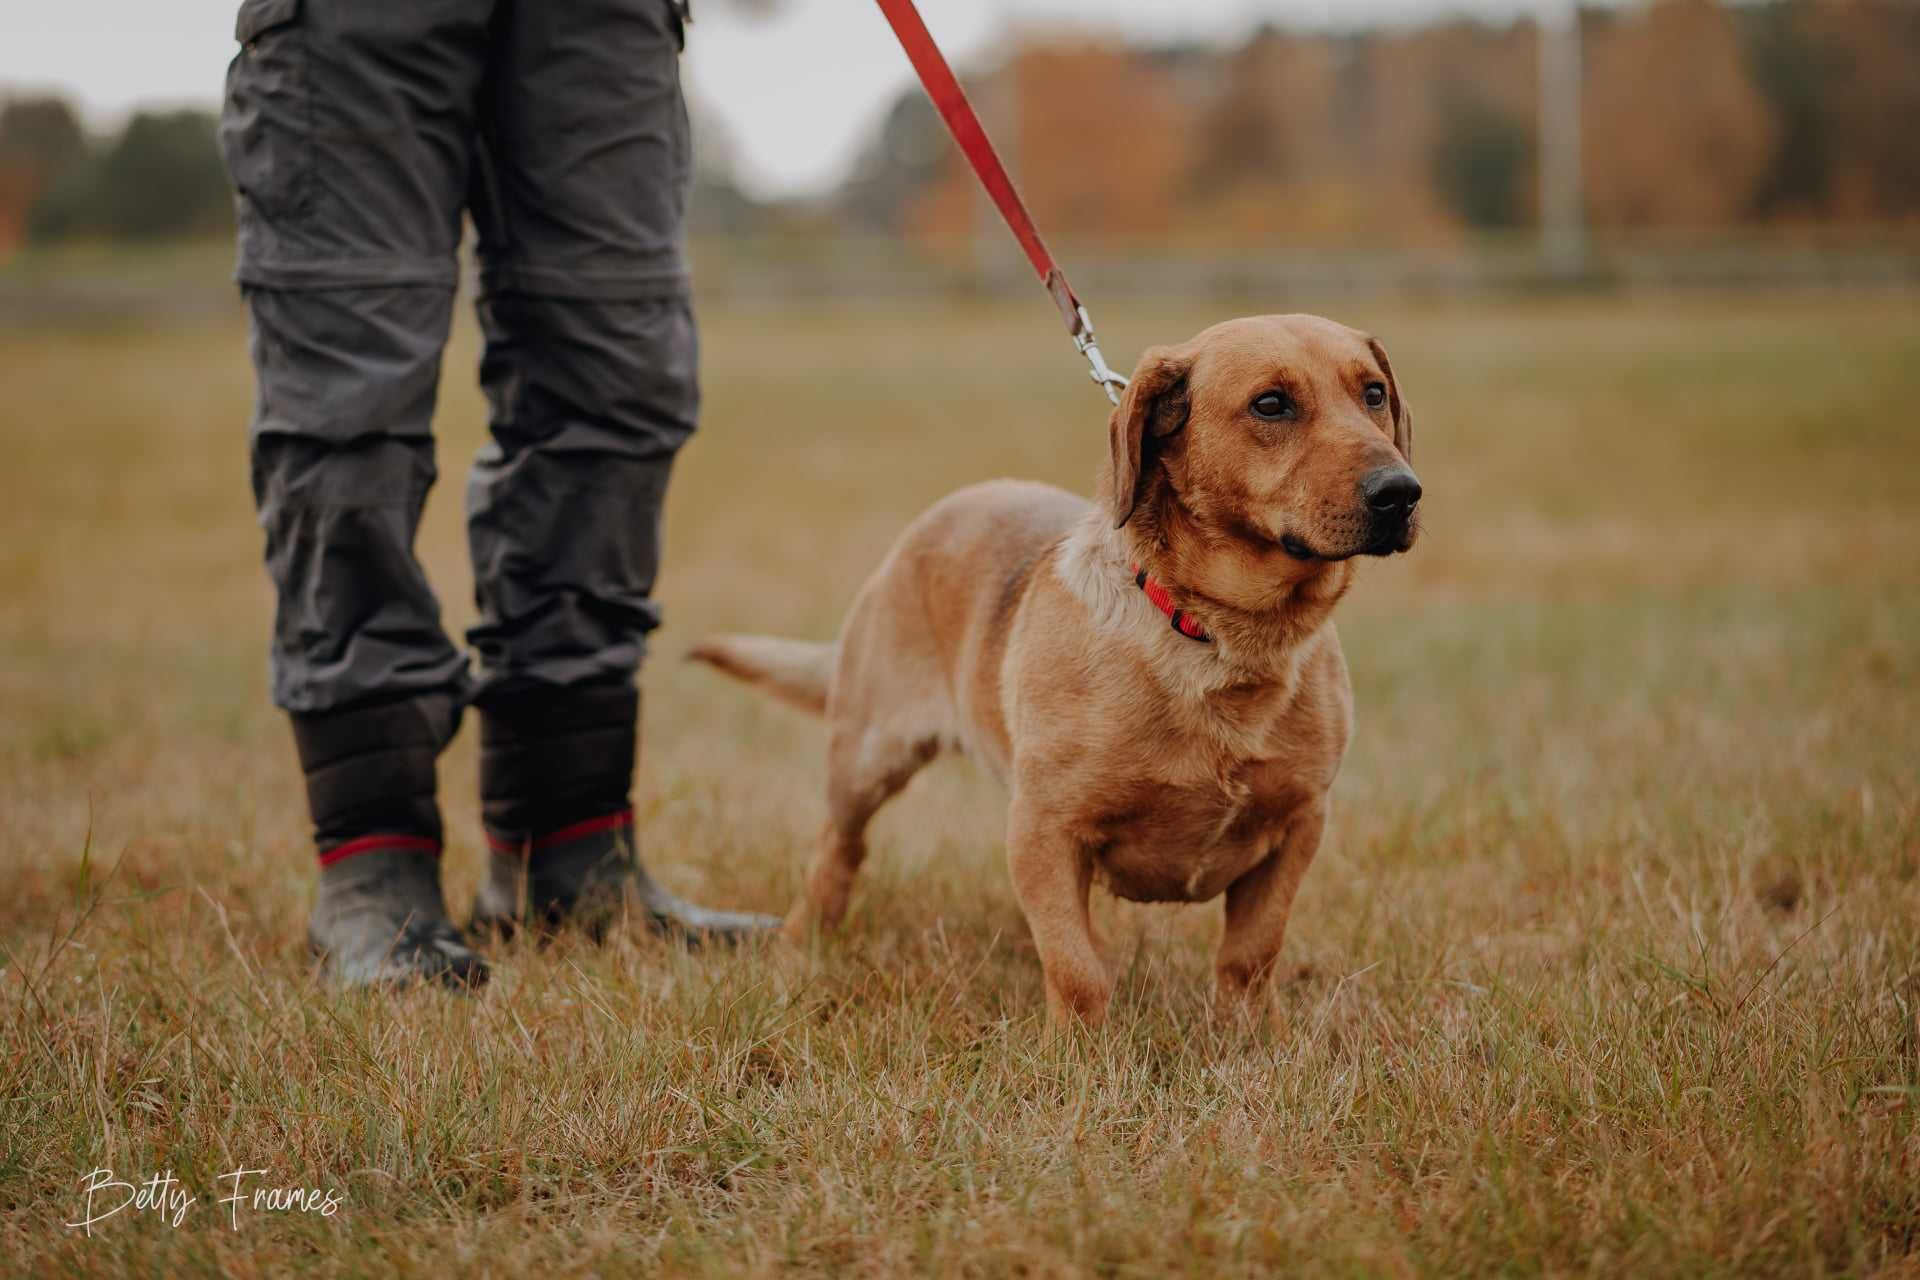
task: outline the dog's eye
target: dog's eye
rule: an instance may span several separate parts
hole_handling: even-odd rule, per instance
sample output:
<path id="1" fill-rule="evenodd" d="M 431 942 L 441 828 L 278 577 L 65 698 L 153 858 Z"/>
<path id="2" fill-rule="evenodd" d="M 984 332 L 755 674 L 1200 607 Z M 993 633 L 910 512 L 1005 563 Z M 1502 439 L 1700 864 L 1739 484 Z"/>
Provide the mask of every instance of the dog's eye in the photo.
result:
<path id="1" fill-rule="evenodd" d="M 1292 418 L 1296 412 L 1293 400 L 1282 392 L 1270 391 L 1257 396 L 1251 403 L 1249 408 L 1255 416 L 1269 420 L 1282 420 Z"/>
<path id="2" fill-rule="evenodd" d="M 1384 384 L 1376 381 L 1366 384 L 1364 391 L 1364 400 L 1367 407 L 1374 409 L 1383 407 L 1387 401 L 1387 390 Z"/>

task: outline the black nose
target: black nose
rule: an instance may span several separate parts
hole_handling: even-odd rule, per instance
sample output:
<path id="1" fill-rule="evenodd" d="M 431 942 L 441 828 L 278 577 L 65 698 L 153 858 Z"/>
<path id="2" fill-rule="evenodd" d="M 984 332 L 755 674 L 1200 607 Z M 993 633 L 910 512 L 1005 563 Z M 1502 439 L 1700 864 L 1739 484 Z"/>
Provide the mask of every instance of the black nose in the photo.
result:
<path id="1" fill-rule="evenodd" d="M 1390 466 L 1377 469 L 1367 474 L 1360 482 L 1361 495 L 1367 506 L 1377 514 L 1405 517 L 1422 497 L 1422 488 L 1417 478 L 1411 471 L 1399 466 Z"/>

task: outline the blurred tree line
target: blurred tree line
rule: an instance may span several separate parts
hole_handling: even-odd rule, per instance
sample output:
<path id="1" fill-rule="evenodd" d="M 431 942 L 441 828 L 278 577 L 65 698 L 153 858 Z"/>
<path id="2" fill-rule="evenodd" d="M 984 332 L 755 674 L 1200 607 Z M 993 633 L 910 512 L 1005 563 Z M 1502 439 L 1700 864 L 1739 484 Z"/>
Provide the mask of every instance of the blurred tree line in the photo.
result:
<path id="1" fill-rule="evenodd" d="M 79 238 L 142 241 L 175 239 L 222 232 L 231 227 L 231 202 L 215 139 L 216 117 L 204 110 L 137 112 L 115 134 L 102 138 L 89 135 L 73 105 L 57 97 L 22 97 L 0 102 L 0 257 L 25 240 L 54 241 Z"/>
<path id="2" fill-rule="evenodd" d="M 1212 242 L 1255 239 L 1439 242 L 1469 231 L 1525 228 L 1536 220 L 1538 30 L 1523 19 L 1503 26 L 1457 21 L 1353 34 L 1309 34 L 1264 27 L 1236 48 L 1136 48 L 1085 39 L 1028 37 L 970 87 L 1042 225 L 1063 233 Z M 1920 119 L 1920 0 L 1786 0 L 1728 5 L 1708 0 L 1657 0 L 1641 7 L 1581 10 L 1584 190 L 1587 219 L 1599 229 L 1720 228 L 1742 225 L 1920 220 L 1920 148 L 1909 134 Z M 0 260 L 21 243 L 84 239 L 148 241 L 227 233 L 232 213 L 211 111 L 138 112 L 110 137 L 90 134 L 71 105 L 54 97 L 0 100 Z M 915 87 L 898 98 L 827 210 L 781 211 L 748 200 L 733 181 L 731 148 L 696 101 L 700 156 L 692 207 L 695 231 L 730 234 L 825 222 L 937 242 L 974 236 L 990 216 L 933 111 Z"/>
<path id="3" fill-rule="evenodd" d="M 0 97 L 0 263 L 25 243 L 76 241 L 153 242 L 228 235 L 233 227 L 233 202 L 218 147 L 216 112 L 192 109 L 134 113 L 118 131 L 104 138 L 89 134 L 73 104 L 57 96 Z M 692 196 L 696 231 L 730 235 L 764 228 L 767 211 L 742 193 L 733 180 L 734 152 L 718 122 L 695 101 L 695 126 L 701 140 Z"/>
<path id="4" fill-rule="evenodd" d="M 1028 42 L 970 86 L 1042 226 L 1089 235 L 1248 239 L 1447 241 L 1467 231 L 1531 227 L 1537 218 L 1538 29 L 1526 18 L 1503 26 L 1464 21 L 1354 34 L 1310 34 L 1263 28 L 1237 48 L 1136 49 L 1070 37 Z M 1920 218 L 1920 148 L 1909 135 L 1920 118 L 1920 5 L 1913 0 L 1782 0 L 1753 4 L 1658 0 L 1646 6 L 1581 10 L 1582 171 L 1587 219 L 1600 229 L 1721 228 L 1745 224 L 1892 222 Z M 966 238 L 987 214 L 935 116 L 914 91 L 898 100 L 844 190 L 843 212 L 859 225 L 937 240 Z"/>

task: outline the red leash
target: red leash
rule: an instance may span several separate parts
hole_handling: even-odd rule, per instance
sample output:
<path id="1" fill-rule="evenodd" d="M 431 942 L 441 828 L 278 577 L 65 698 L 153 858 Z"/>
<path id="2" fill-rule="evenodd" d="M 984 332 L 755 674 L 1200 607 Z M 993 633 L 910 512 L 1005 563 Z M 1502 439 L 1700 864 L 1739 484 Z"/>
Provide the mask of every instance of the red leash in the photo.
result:
<path id="1" fill-rule="evenodd" d="M 1092 378 L 1116 405 L 1128 379 L 1108 367 L 1098 347 L 1088 313 L 1047 250 L 1002 163 L 958 81 L 911 0 L 876 0 L 912 63 L 928 95 L 1058 307 L 1077 350 L 1090 362 Z"/>

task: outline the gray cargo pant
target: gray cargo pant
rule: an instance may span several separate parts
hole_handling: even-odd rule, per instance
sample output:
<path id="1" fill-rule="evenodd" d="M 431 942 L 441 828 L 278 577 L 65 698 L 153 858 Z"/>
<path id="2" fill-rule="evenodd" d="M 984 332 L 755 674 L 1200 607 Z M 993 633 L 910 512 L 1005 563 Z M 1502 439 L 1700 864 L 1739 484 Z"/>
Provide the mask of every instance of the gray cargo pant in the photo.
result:
<path id="1" fill-rule="evenodd" d="M 675 0 L 244 0 L 220 135 L 239 205 L 238 278 L 248 304 L 258 398 L 250 432 L 253 483 L 278 605 L 271 648 L 272 697 L 296 719 L 414 698 L 486 705 L 538 688 L 630 685 L 658 611 L 650 598 L 658 563 L 660 512 L 672 458 L 696 424 L 696 346 L 681 228 L 692 163 L 677 60 L 684 30 Z M 492 437 L 472 469 L 466 507 L 480 621 L 467 635 L 478 670 L 447 636 L 412 542 L 436 470 L 430 422 L 455 291 L 463 213 L 477 228 L 485 389 Z"/>

